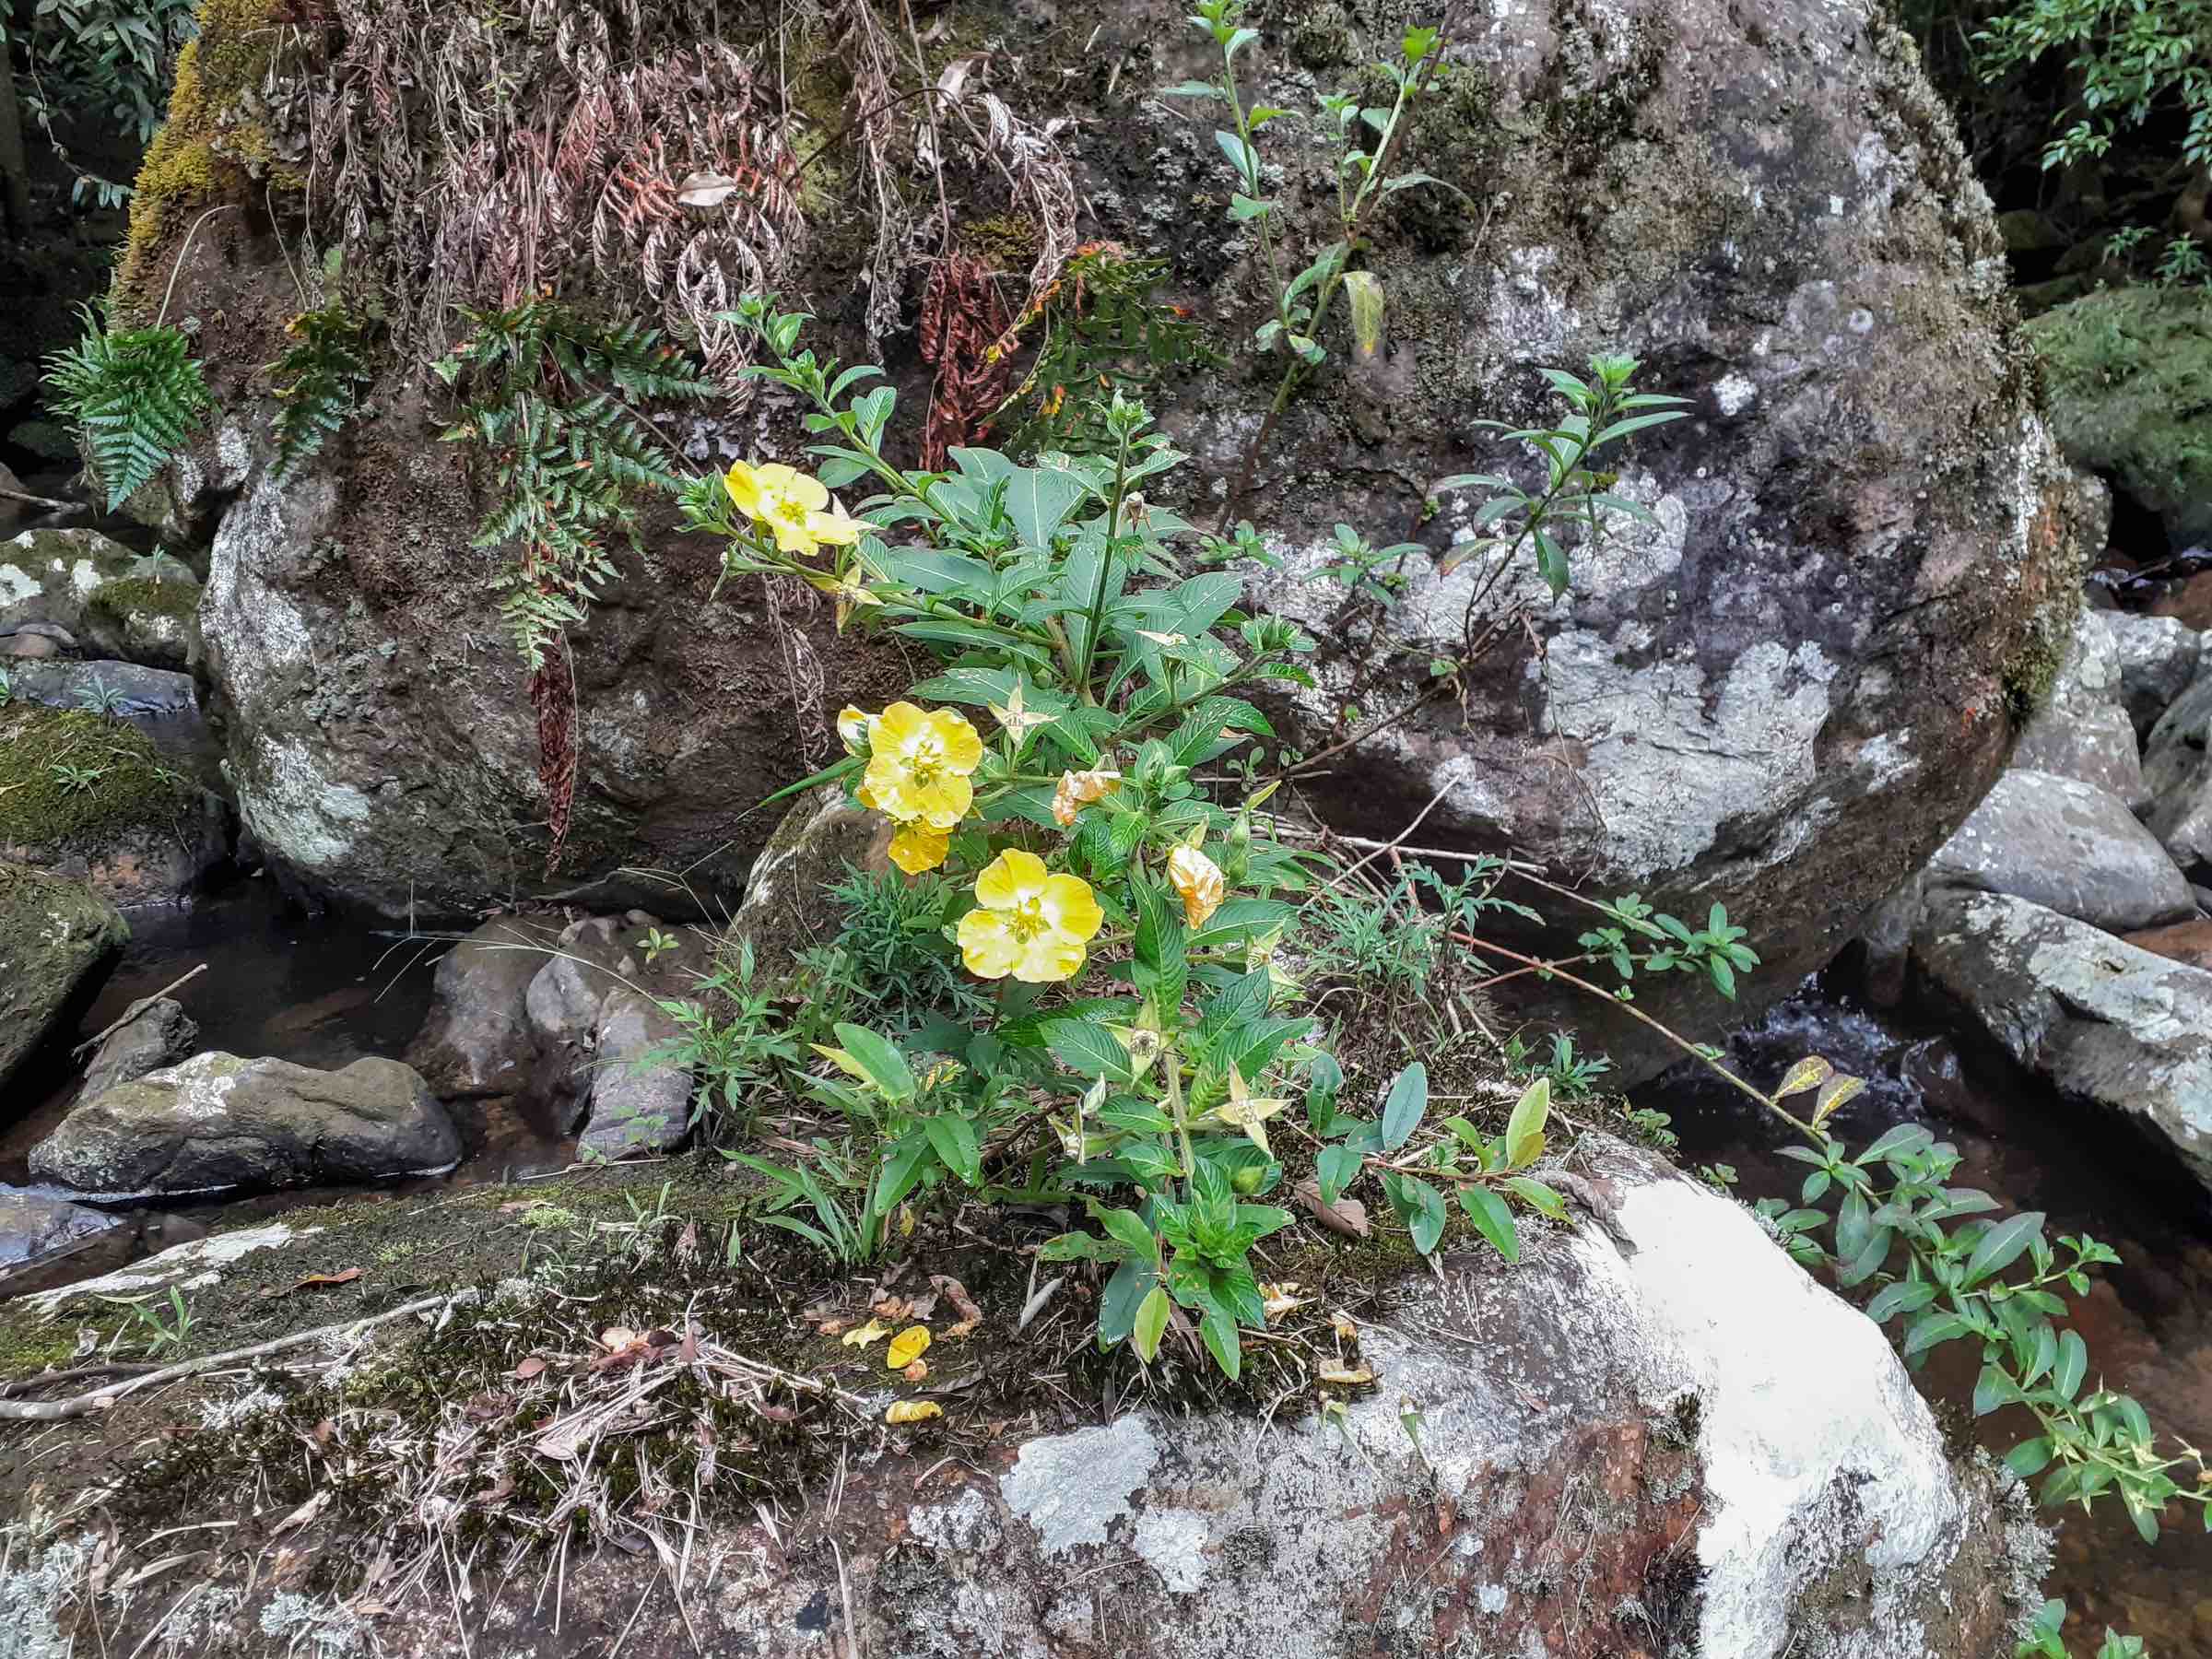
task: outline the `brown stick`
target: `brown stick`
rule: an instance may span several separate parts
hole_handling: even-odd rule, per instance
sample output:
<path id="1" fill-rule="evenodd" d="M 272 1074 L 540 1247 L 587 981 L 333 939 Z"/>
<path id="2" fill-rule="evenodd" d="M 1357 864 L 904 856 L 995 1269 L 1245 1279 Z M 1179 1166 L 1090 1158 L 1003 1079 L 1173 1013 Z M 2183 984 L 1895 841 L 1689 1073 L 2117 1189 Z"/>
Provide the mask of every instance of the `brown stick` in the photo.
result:
<path id="1" fill-rule="evenodd" d="M 71 1050 L 72 1058 L 102 1042 L 110 1036 L 142 1015 L 151 1005 L 206 971 L 206 964 L 202 963 L 148 997 L 139 999 L 132 1004 L 125 1013 L 101 1030 Z"/>
<path id="2" fill-rule="evenodd" d="M 79 504 L 41 496 L 6 486 L 0 484 L 0 498 L 16 500 L 50 509 L 66 511 Z"/>
<path id="3" fill-rule="evenodd" d="M 119 1363 L 94 1365 L 47 1372 L 0 1383 L 0 1397 L 18 1394 L 38 1388 L 63 1382 L 78 1382 L 103 1376 L 141 1374 L 159 1369 L 150 1363 Z"/>
<path id="4" fill-rule="evenodd" d="M 179 1380 L 308 1343 L 341 1332 L 356 1332 L 451 1303 L 453 1294 L 421 1299 L 365 1319 L 326 1324 L 241 1348 L 206 1356 L 133 1377 L 111 1388 L 52 1402 L 23 1403 L 0 1399 L 0 1421 L 59 1421 L 108 1409 L 124 1395 L 143 1388 Z"/>

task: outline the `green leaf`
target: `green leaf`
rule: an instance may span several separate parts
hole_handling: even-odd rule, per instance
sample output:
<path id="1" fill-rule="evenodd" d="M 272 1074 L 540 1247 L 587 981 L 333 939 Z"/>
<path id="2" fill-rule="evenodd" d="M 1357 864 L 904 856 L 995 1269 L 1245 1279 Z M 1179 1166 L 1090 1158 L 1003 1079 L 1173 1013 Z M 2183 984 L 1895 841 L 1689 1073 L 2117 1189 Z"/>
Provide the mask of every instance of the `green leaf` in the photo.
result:
<path id="1" fill-rule="evenodd" d="M 2060 1334 L 2058 1355 L 2052 1372 L 2052 1387 L 2065 1400 L 2072 1402 L 2087 1374 L 2088 1358 L 2086 1344 L 2077 1332 L 2068 1330 Z"/>
<path id="2" fill-rule="evenodd" d="M 2012 1403 L 2018 1395 L 2018 1391 L 2012 1379 L 2001 1367 L 1992 1364 L 1983 1367 L 1977 1380 L 1972 1400 L 1974 1415 L 1984 1416 Z"/>
<path id="3" fill-rule="evenodd" d="M 1272 212 L 1272 203 L 1248 196 L 1239 192 L 1232 194 L 1230 210 L 1231 218 L 1238 221 L 1245 221 Z"/>
<path id="4" fill-rule="evenodd" d="M 1206 1310 L 1201 1322 L 1201 1335 L 1206 1345 L 1227 1377 L 1232 1382 L 1238 1379 L 1241 1370 L 1241 1343 L 1236 1321 L 1226 1310 L 1218 1305 L 1210 1305 Z"/>
<path id="5" fill-rule="evenodd" d="M 1098 1329 L 1099 1344 L 1103 1348 L 1114 1346 L 1133 1335 L 1136 1312 L 1156 1279 L 1153 1258 L 1148 1254 L 1141 1259 L 1133 1257 L 1124 1263 L 1109 1279 L 1100 1296 Z"/>
<path id="6" fill-rule="evenodd" d="M 1087 1019 L 1062 1018 L 1044 1021 L 1041 1030 L 1046 1046 L 1059 1064 L 1082 1076 L 1125 1084 L 1134 1080 L 1128 1052 L 1110 1031 Z"/>
<path id="7" fill-rule="evenodd" d="M 981 1173 L 979 1142 L 973 1126 L 965 1118 L 951 1112 L 942 1112 L 924 1120 L 924 1127 L 929 1142 L 943 1163 L 965 1183 L 971 1186 L 978 1184 Z"/>
<path id="8" fill-rule="evenodd" d="M 1446 1205 L 1441 1194 L 1431 1184 L 1408 1176 L 1393 1173 L 1384 1175 L 1384 1186 L 1394 1211 L 1408 1227 L 1416 1250 L 1423 1255 L 1431 1254 L 1440 1241 L 1447 1220 Z"/>
<path id="9" fill-rule="evenodd" d="M 1135 1317 L 1133 1330 L 1133 1344 L 1139 1356 L 1147 1365 L 1156 1359 L 1169 1321 L 1171 1300 L 1164 1288 L 1155 1285 L 1144 1299 Z"/>
<path id="10" fill-rule="evenodd" d="M 1925 1281 L 1900 1281 L 1885 1288 L 1874 1297 L 1865 1309 L 1866 1315 L 1879 1324 L 1899 1314 L 1918 1312 L 1931 1304 L 1938 1291 L 1935 1285 Z"/>
<path id="11" fill-rule="evenodd" d="M 1817 1056 L 1807 1056 L 1795 1063 L 1775 1088 L 1774 1093 L 1778 1100 L 1817 1087 L 1833 1074 L 1833 1067 L 1826 1059 Z"/>
<path id="12" fill-rule="evenodd" d="M 916 1088 L 913 1075 L 896 1047 L 866 1028 L 841 1021 L 833 1027 L 841 1046 L 863 1069 L 873 1085 L 890 1101 L 899 1102 L 912 1099 Z"/>
<path id="13" fill-rule="evenodd" d="M 1244 182 L 1247 192 L 1256 194 L 1259 185 L 1257 156 L 1249 143 L 1237 134 L 1224 130 L 1217 130 L 1214 135 L 1218 145 Z"/>
<path id="14" fill-rule="evenodd" d="M 1516 1222 L 1504 1200 L 1480 1184 L 1466 1184 L 1458 1189 L 1462 1206 L 1478 1231 L 1511 1263 L 1517 1264 L 1521 1256 Z"/>
<path id="15" fill-rule="evenodd" d="M 1093 1217 L 1123 1249 L 1147 1259 L 1156 1259 L 1159 1247 L 1152 1230 L 1136 1212 L 1123 1208 L 1095 1206 L 1092 1212 Z"/>
<path id="16" fill-rule="evenodd" d="M 1972 1326 L 1964 1319 L 1955 1313 L 1932 1309 L 1924 1313 L 1909 1328 L 1902 1350 L 1909 1359 L 1943 1342 L 1972 1334 Z"/>
<path id="17" fill-rule="evenodd" d="M 1567 1218 L 1565 1205 L 1559 1194 L 1548 1184 L 1529 1177 L 1517 1175 L 1507 1178 L 1503 1184 L 1506 1189 L 1554 1221 L 1565 1221 Z"/>
<path id="18" fill-rule="evenodd" d="M 1524 1090 L 1510 1117 L 1504 1139 L 1508 1162 L 1512 1169 L 1524 1170 L 1533 1166 L 1543 1154 L 1545 1144 L 1544 1131 L 1550 1107 L 1550 1077 L 1539 1077 Z"/>
<path id="19" fill-rule="evenodd" d="M 2040 1239 L 2045 1218 L 2041 1212 L 2023 1212 L 1988 1228 L 1977 1241 L 1960 1285 L 1969 1288 L 2002 1271 L 2028 1250 L 2032 1241 Z"/>
<path id="20" fill-rule="evenodd" d="M 1331 1146 L 1322 1150 L 1316 1159 L 1316 1182 L 1324 1205 L 1334 1206 L 1345 1189 L 1358 1176 L 1364 1160 L 1360 1154 L 1346 1147 Z"/>
<path id="21" fill-rule="evenodd" d="M 1383 341 L 1385 300 L 1381 279 L 1368 270 L 1347 272 L 1340 281 L 1349 309 L 1355 349 L 1361 358 L 1372 359 L 1378 354 Z"/>
<path id="22" fill-rule="evenodd" d="M 1385 1100 L 1382 1123 L 1382 1133 L 1384 1148 L 1394 1151 L 1405 1145 L 1418 1127 L 1427 1109 L 1429 1086 L 1425 1064 L 1416 1061 L 1401 1070 L 1394 1079 Z"/>
<path id="23" fill-rule="evenodd" d="M 2016 1445 L 2004 1456 L 2004 1462 L 2017 1476 L 2025 1480 L 2039 1475 L 2051 1463 L 2054 1450 L 2053 1441 L 2047 1437 L 2037 1437 Z"/>

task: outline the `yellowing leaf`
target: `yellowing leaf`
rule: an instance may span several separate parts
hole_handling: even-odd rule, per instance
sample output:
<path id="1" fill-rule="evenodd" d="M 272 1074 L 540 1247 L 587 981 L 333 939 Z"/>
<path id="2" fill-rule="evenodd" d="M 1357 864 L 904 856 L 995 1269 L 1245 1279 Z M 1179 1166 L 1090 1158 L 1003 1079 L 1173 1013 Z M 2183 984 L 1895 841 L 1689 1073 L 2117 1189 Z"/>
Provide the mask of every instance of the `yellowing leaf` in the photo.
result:
<path id="1" fill-rule="evenodd" d="M 1341 281 L 1349 309 L 1356 348 L 1360 357 L 1370 359 L 1376 357 L 1383 339 L 1384 317 L 1384 292 L 1378 277 L 1370 271 L 1345 272 Z"/>
<path id="2" fill-rule="evenodd" d="M 1312 1299 L 1300 1297 L 1297 1293 L 1302 1288 L 1295 1282 L 1264 1284 L 1260 1287 L 1265 1317 L 1270 1321 L 1308 1303 Z"/>
<path id="3" fill-rule="evenodd" d="M 1815 1087 L 1826 1081 L 1834 1070 L 1830 1062 L 1817 1056 L 1810 1056 L 1800 1060 L 1794 1065 L 1775 1090 L 1776 1098 L 1783 1098 Z"/>
<path id="4" fill-rule="evenodd" d="M 888 1329 L 875 1319 L 870 1319 L 865 1324 L 845 1334 L 842 1339 L 843 1346 L 869 1347 L 891 1334 Z"/>
<path id="5" fill-rule="evenodd" d="M 942 1417 L 942 1407 L 936 1402 L 917 1400 L 903 1400 L 892 1404 L 886 1412 L 885 1421 L 890 1425 L 910 1425 Z"/>
<path id="6" fill-rule="evenodd" d="M 1362 1366 L 1353 1369 L 1325 1364 L 1318 1369 L 1316 1374 L 1319 1381 L 1324 1383 L 1351 1386 L 1371 1384 L 1376 1380 L 1370 1367 Z"/>
<path id="7" fill-rule="evenodd" d="M 888 1369 L 902 1371 L 924 1354 L 931 1344 L 931 1334 L 925 1326 L 916 1324 L 900 1333 L 891 1343 L 887 1352 L 885 1362 Z"/>

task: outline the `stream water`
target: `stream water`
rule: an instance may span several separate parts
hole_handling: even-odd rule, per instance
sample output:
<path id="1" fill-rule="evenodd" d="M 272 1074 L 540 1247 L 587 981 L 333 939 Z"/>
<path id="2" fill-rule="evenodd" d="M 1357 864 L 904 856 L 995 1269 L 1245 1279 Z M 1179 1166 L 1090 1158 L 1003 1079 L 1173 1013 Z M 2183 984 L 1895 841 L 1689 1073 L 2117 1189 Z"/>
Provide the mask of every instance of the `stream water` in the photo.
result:
<path id="1" fill-rule="evenodd" d="M 2105 1274 L 2074 1318 L 2091 1353 L 2092 1373 L 2138 1398 L 2163 1436 L 2212 1446 L 2212 1210 L 2137 1138 L 2060 1108 L 2041 1092 L 1958 1053 L 1945 1036 L 1873 1015 L 1815 982 L 1730 1042 L 1732 1063 L 1750 1080 L 1771 1087 L 1797 1057 L 1817 1053 L 1871 1082 L 1867 1091 L 1838 1115 L 1841 1138 L 1861 1147 L 1896 1123 L 1923 1122 L 1963 1155 L 1957 1184 L 1983 1188 L 2009 1206 L 2045 1211 L 2051 1236 L 2085 1232 L 2114 1247 L 2124 1265 Z M 2090 1653 L 2106 1625 L 2144 1638 L 2154 1659 L 2212 1659 L 2212 1540 L 2190 1511 L 2146 1547 L 2115 1502 L 2087 1517 L 2074 1510 L 2062 1523 L 2048 1594 L 2065 1597 L 2077 1618 L 2067 1627 L 2077 1653 Z M 1638 1103 L 1671 1113 L 1686 1162 L 1732 1164 L 1739 1198 L 1796 1197 L 1805 1167 L 1777 1155 L 1790 1134 L 1710 1075 L 1678 1070 L 1637 1093 Z M 1956 1411 L 1967 1410 L 1979 1356 L 1953 1348 L 1920 1382 Z M 2000 1453 L 2024 1437 L 2019 1422 L 2002 1414 L 1975 1425 L 1979 1439 Z"/>

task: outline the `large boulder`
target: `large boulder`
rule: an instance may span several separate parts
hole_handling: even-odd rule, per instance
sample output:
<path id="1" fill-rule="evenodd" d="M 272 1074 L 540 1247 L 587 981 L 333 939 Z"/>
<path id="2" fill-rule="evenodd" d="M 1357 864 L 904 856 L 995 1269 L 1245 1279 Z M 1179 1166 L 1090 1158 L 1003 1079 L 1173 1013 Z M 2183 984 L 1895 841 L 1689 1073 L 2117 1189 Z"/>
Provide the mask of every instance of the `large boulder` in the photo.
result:
<path id="1" fill-rule="evenodd" d="M 230 855 L 228 819 L 224 806 L 130 721 L 80 707 L 61 708 L 22 699 L 0 707 L 0 857 L 82 879 L 117 905 L 178 901 L 199 886 Z M 41 664 L 36 677 L 41 684 L 82 665 Z"/>
<path id="2" fill-rule="evenodd" d="M 115 959 L 131 935 L 116 907 L 80 882 L 0 860 L 0 1084 L 6 1084 L 21 1064 L 53 1031 L 81 992 Z"/>
<path id="3" fill-rule="evenodd" d="M 2063 642 L 2088 510 L 2043 433 L 1989 207 L 1906 39 L 1869 0 L 1778 0 L 1753 23 L 1724 0 L 1630 0 L 1598 8 L 1505 7 L 1451 44 L 1453 70 L 1393 162 L 1468 192 L 1400 191 L 1371 217 L 1363 259 L 1388 295 L 1391 342 L 1359 360 L 1327 319 L 1330 360 L 1272 424 L 1250 488 L 1225 503 L 1272 402 L 1280 362 L 1254 358 L 1149 385 L 1146 396 L 1196 465 L 1158 483 L 1167 505 L 1261 519 L 1289 567 L 1254 596 L 1308 622 L 1323 641 L 1317 693 L 1288 710 L 1288 747 L 1311 754 L 1391 715 L 1364 755 L 1317 769 L 1304 791 L 1347 829 L 1394 834 L 1440 794 L 1423 840 L 1542 854 L 1604 888 L 1632 888 L 1700 916 L 1716 899 L 1753 919 L 1771 966 L 1752 994 L 1779 994 L 1954 828 L 2001 765 L 2020 704 Z M 727 897 L 771 825 L 745 810 L 802 769 L 789 693 L 817 677 L 748 581 L 708 606 L 717 553 L 653 522 L 576 637 L 578 805 L 566 863 L 547 877 L 535 716 L 494 616 L 493 556 L 469 545 L 486 503 L 439 434 L 451 405 L 395 352 L 366 419 L 281 485 L 258 449 L 266 362 L 297 303 L 288 274 L 240 245 L 245 216 L 221 216 L 185 248 L 190 203 L 173 202 L 124 286 L 178 279 L 174 304 L 219 320 L 218 416 L 192 459 L 212 491 L 237 489 L 217 535 L 202 626 L 247 827 L 310 885 L 419 914 L 565 885 L 608 896 L 623 865 L 680 862 L 703 898 Z M 1267 305 L 1255 241 L 1231 221 L 1212 113 L 1155 92 L 1208 66 L 1209 51 L 1175 9 L 1076 0 L 1054 10 L 1055 36 L 1086 48 L 991 57 L 992 130 L 1021 119 L 1025 166 L 1062 152 L 1089 209 L 1069 189 L 1006 214 L 1004 165 L 942 151 L 956 238 L 1026 224 L 1030 249 L 1092 237 L 1167 259 L 1173 299 L 1237 346 Z M 1691 419 L 1641 436 L 1607 464 L 1659 526 L 1622 525 L 1605 556 L 1571 551 L 1575 593 L 1554 605 L 1517 573 L 1478 606 L 1477 627 L 1534 606 L 1445 696 L 1427 671 L 1462 645 L 1481 560 L 1443 580 L 1421 571 L 1387 620 L 1322 576 L 1340 520 L 1389 542 L 1423 519 L 1432 483 L 1467 468 L 1530 475 L 1528 456 L 1477 426 L 1556 414 L 1542 367 L 1575 368 L 1602 347 L 1639 355 L 1647 385 L 1692 399 Z M 841 196 L 789 228 L 768 275 L 850 356 L 881 338 L 906 386 L 891 450 L 912 453 L 928 377 L 902 344 L 905 246 L 874 248 L 877 215 Z M 1266 31 L 1243 61 L 1249 95 L 1295 109 L 1359 72 L 1356 31 L 1330 22 Z M 1283 237 L 1317 250 L 1340 234 L 1331 147 L 1288 120 L 1264 144 Z M 803 621 L 831 708 L 911 678 L 897 660 L 835 645 L 819 613 Z M 410 305 L 509 303 L 512 259 L 487 254 L 460 269 L 391 273 Z M 696 428 L 695 459 L 803 454 L 791 410 L 763 397 L 740 423 Z M 507 106 L 567 115 L 587 100 L 570 58 L 537 53 Z M 275 76 L 333 74 L 319 54 L 367 49 L 356 20 L 307 42 Z M 665 18 L 624 52 L 665 65 L 698 41 Z M 1470 524 L 1473 500 L 1453 495 L 1422 529 L 1438 549 Z M 990 35 L 998 8 L 955 0 L 943 38 Z M 486 138 L 482 179 L 513 171 L 536 129 L 518 115 L 512 156 Z M 382 129 L 378 159 L 331 159 L 371 188 L 402 137 Z M 1653 1013 L 1709 1021 L 1671 982 L 1649 993 Z M 534 236 L 521 213 L 487 206 L 470 222 Z M 534 281 L 585 253 L 547 241 Z M 712 278 L 735 292 L 760 279 L 741 261 Z M 280 87 L 253 108 L 307 112 Z M 842 113 L 801 148 L 838 143 Z"/>
<path id="4" fill-rule="evenodd" d="M 248 1059 L 211 1051 L 112 1088 L 76 1106 L 53 1132 L 31 1148 L 29 1164 L 34 1176 L 94 1194 L 179 1193 L 369 1181 L 443 1171 L 458 1161 L 462 1146 L 450 1119 L 418 1074 L 397 1062 L 370 1056 L 332 1073 L 274 1059 Z"/>
<path id="5" fill-rule="evenodd" d="M 192 653 L 202 586 L 189 567 L 167 553 L 137 554 L 91 529 L 29 530 L 0 545 L 0 635 L 26 624 L 43 623 L 62 627 L 96 654 L 171 670 L 183 670 Z"/>
<path id="6" fill-rule="evenodd" d="M 764 980 L 785 978 L 796 969 L 800 953 L 834 943 L 842 919 L 823 888 L 843 878 L 849 869 L 877 875 L 891 868 L 888 853 L 894 827 L 880 814 L 852 806 L 841 787 L 824 786 L 801 798 L 788 809 L 752 865 L 743 900 L 732 920 L 729 934 L 753 948 L 757 971 Z"/>
<path id="7" fill-rule="evenodd" d="M 2212 543 L 2212 449 L 2203 439 L 2202 394 L 2212 379 L 2212 294 L 2200 286 L 2136 286 L 2091 294 L 2055 308 L 2028 325 L 2045 364 L 2053 430 L 2069 458 L 2111 478 L 2117 491 L 2162 521 L 2173 547 Z"/>
<path id="8" fill-rule="evenodd" d="M 2193 919 L 2197 910 L 2189 883 L 2160 844 L 2114 795 L 2077 779 L 2017 769 L 2006 772 L 1926 867 L 1930 888 L 1960 888 L 2019 897 L 2101 928 L 2121 933 Z"/>
<path id="9" fill-rule="evenodd" d="M 1951 895 L 1930 903 L 1912 951 L 1922 982 L 2013 1063 L 2048 1082 L 2067 1102 L 2096 1107 L 2126 1119 L 2173 1153 L 2183 1173 L 2212 1188 L 2212 973 L 2147 951 L 2023 899 L 1990 894 Z"/>

